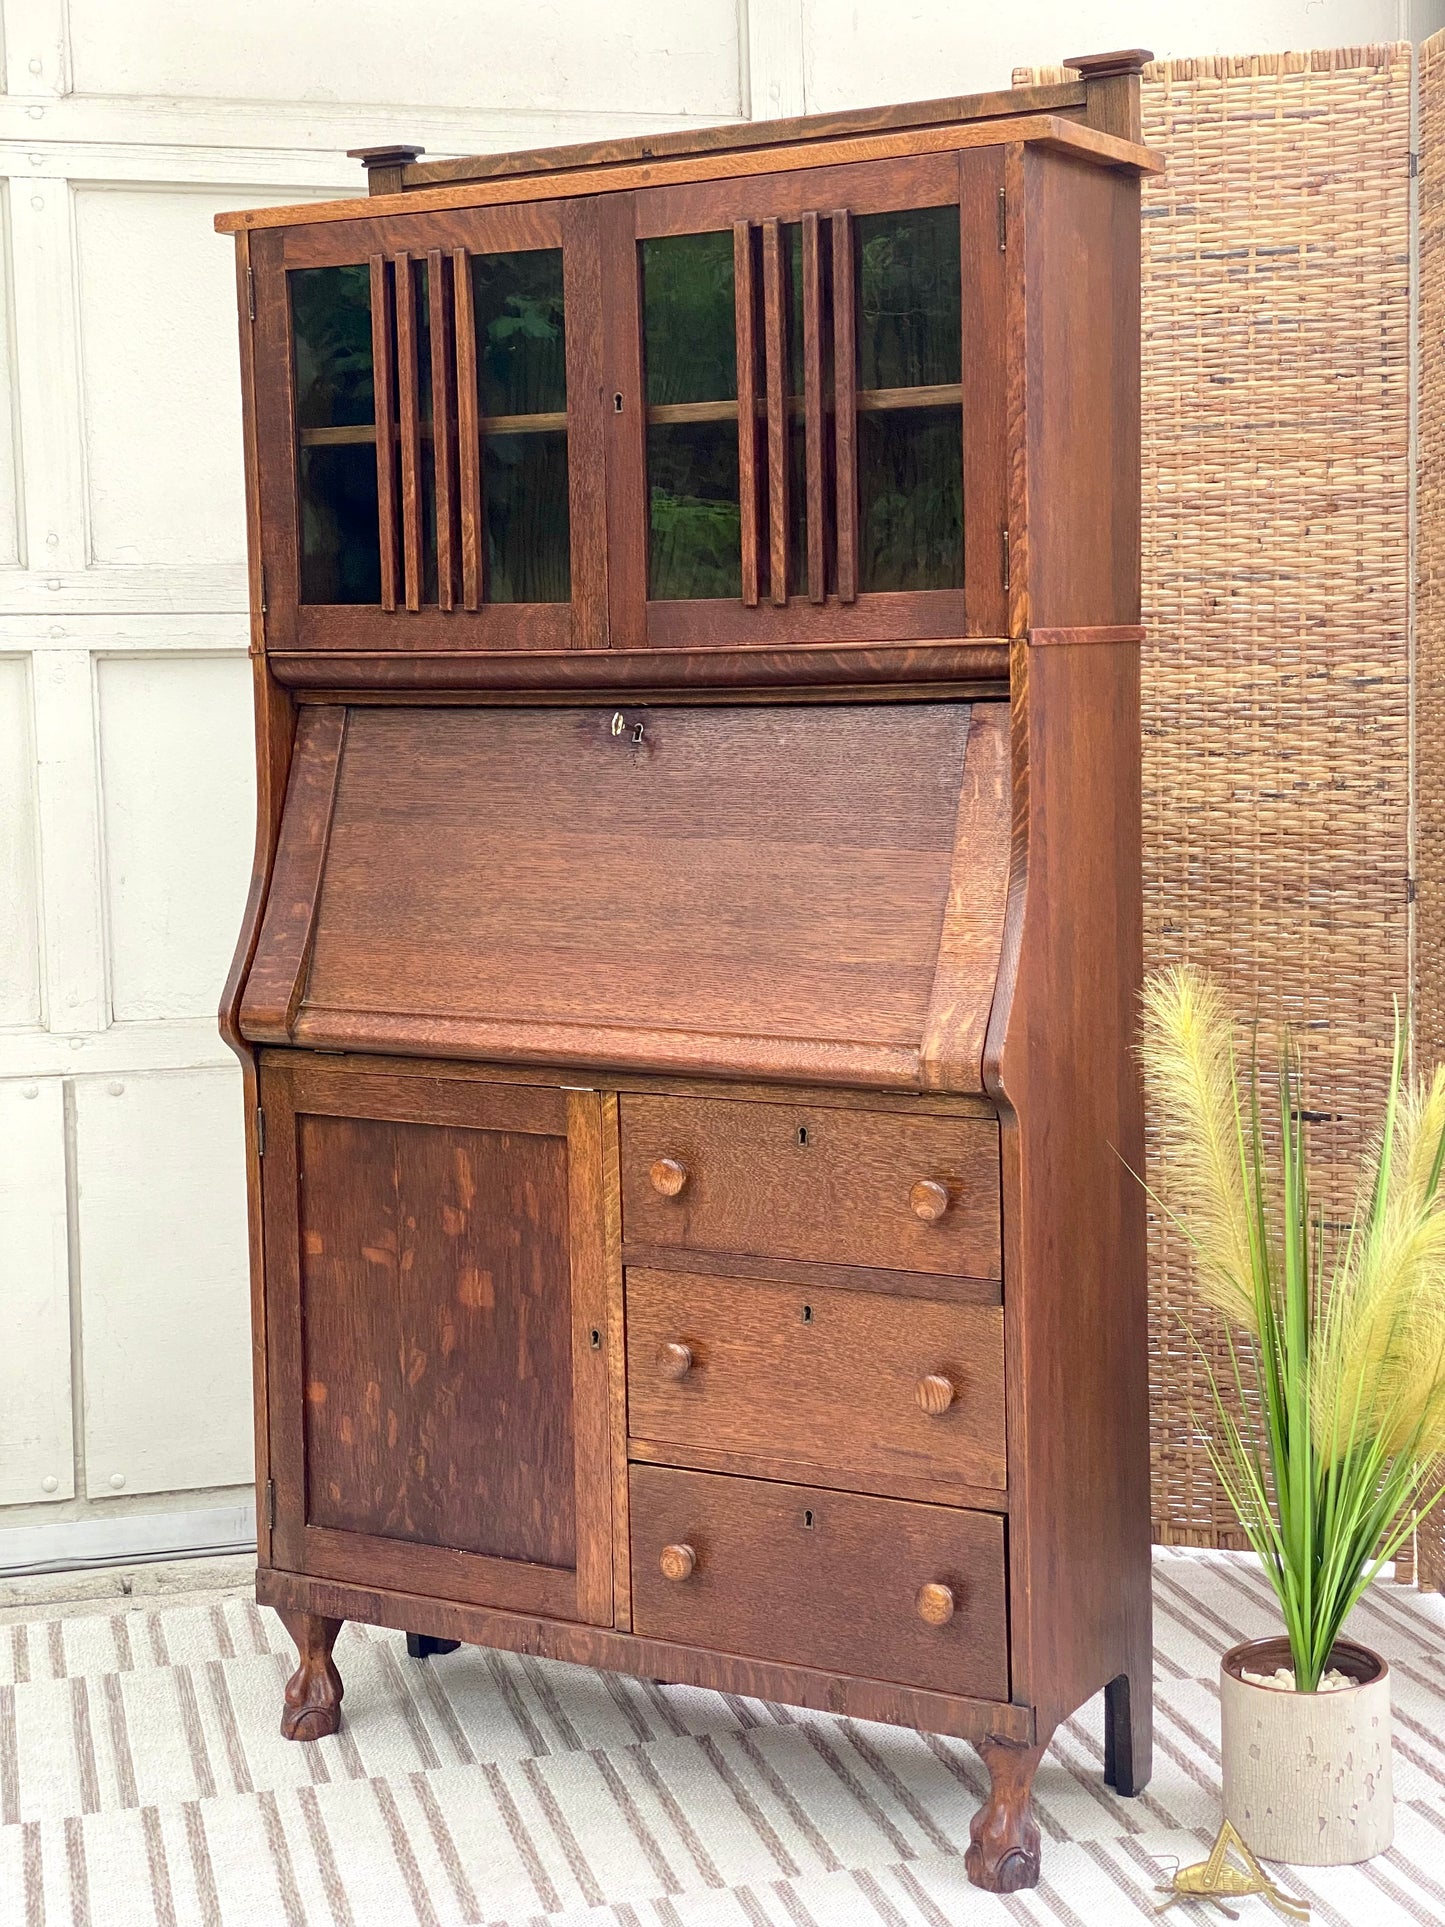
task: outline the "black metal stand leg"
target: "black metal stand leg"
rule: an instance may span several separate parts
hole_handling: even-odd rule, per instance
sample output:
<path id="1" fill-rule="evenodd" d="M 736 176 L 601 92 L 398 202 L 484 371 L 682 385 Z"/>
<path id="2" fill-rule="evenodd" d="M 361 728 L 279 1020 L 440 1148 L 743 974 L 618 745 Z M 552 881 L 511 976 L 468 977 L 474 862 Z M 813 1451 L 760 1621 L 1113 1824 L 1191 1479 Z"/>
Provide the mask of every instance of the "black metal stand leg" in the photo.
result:
<path id="1" fill-rule="evenodd" d="M 448 1653 L 456 1650 L 462 1642 L 413 1633 L 407 1633 L 406 1638 L 408 1656 L 415 1660 Z"/>

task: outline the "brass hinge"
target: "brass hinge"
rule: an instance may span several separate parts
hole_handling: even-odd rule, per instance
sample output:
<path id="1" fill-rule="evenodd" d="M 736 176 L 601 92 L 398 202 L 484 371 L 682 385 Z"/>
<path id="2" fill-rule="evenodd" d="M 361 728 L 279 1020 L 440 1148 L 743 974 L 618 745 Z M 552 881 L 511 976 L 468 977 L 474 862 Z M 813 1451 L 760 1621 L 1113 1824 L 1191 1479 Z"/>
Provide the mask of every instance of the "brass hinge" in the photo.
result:
<path id="1" fill-rule="evenodd" d="M 1000 186 L 997 193 L 998 248 L 1000 252 L 1005 252 L 1007 247 L 1007 203 L 1006 188 Z"/>
<path id="2" fill-rule="evenodd" d="M 1002 566 L 1002 587 L 1006 593 L 1010 588 L 1011 569 L 1010 560 L 1010 533 L 1006 526 L 1001 530 Z"/>
<path id="3" fill-rule="evenodd" d="M 265 1126 L 265 1117 L 263 1109 L 258 1105 L 255 1113 L 257 1156 L 264 1156 L 266 1135 Z"/>
<path id="4" fill-rule="evenodd" d="M 276 1497 L 274 1480 L 268 1478 L 265 1487 L 265 1517 L 267 1529 L 274 1530 L 276 1523 Z"/>
<path id="5" fill-rule="evenodd" d="M 260 611 L 264 616 L 268 611 L 267 586 L 265 565 L 262 564 L 259 571 L 260 591 Z"/>
<path id="6" fill-rule="evenodd" d="M 1411 905 L 1418 900 L 1418 886 L 1417 879 L 1412 876 L 1407 875 L 1405 879 L 1405 886 L 1406 902 Z"/>
<path id="7" fill-rule="evenodd" d="M 246 268 L 246 282 L 248 318 L 253 324 L 256 318 L 254 269 L 248 264 Z"/>

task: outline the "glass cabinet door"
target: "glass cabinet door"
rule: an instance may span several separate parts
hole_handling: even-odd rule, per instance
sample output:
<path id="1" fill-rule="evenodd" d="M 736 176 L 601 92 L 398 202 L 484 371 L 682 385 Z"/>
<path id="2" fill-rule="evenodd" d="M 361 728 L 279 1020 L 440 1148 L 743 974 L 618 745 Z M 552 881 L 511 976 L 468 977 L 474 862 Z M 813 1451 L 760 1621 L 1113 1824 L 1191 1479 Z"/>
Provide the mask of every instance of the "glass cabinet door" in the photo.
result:
<path id="1" fill-rule="evenodd" d="M 635 198 L 647 594 L 646 641 L 665 646 L 1004 634 L 1002 417 L 988 395 L 1002 391 L 1002 278 L 987 260 L 977 225 L 992 206 L 987 242 L 998 251 L 997 207 L 976 177 L 974 154 L 951 154 L 639 193 Z M 970 482 L 979 495 L 966 514 Z"/>
<path id="2" fill-rule="evenodd" d="M 595 582 L 577 610 L 578 525 L 585 531 L 583 572 L 602 573 L 603 484 L 599 464 L 574 461 L 573 389 L 594 360 L 595 312 L 576 326 L 570 313 L 575 275 L 565 237 L 574 203 L 551 203 L 542 208 L 468 210 L 465 215 L 330 223 L 264 237 L 257 362 L 260 427 L 263 526 L 294 529 L 294 544 L 271 539 L 267 573 L 268 613 L 284 647 L 375 650 L 542 649 L 605 644 L 605 601 Z M 294 466 L 284 475 L 266 456 L 278 441 L 289 442 Z M 600 389 L 593 378 L 588 405 L 600 411 Z"/>

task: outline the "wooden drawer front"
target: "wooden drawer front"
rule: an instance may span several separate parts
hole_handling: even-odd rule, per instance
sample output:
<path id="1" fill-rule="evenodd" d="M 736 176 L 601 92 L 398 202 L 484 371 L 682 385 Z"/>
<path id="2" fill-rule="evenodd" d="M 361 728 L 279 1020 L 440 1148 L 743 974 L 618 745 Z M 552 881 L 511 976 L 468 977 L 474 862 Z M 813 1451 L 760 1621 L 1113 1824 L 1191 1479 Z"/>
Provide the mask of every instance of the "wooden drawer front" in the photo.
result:
<path id="1" fill-rule="evenodd" d="M 994 1515 L 788 1484 L 634 1464 L 630 1474 L 633 1622 L 636 1633 L 692 1645 L 985 1699 L 1008 1698 L 1003 1521 Z M 928 1623 L 918 1605 L 925 1588 L 925 1604 L 953 1601 L 946 1624 Z"/>
<path id="2" fill-rule="evenodd" d="M 621 1100 L 624 1236 L 629 1242 L 996 1279 L 1001 1275 L 998 1126 L 990 1119 L 914 1117 L 799 1105 L 624 1094 Z"/>
<path id="3" fill-rule="evenodd" d="M 863 1292 L 629 1268 L 626 1281 L 629 1432 L 636 1438 L 748 1455 L 853 1474 L 872 1483 L 893 1476 L 1001 1488 L 1006 1484 L 1002 1310 L 996 1306 L 962 1305 Z"/>

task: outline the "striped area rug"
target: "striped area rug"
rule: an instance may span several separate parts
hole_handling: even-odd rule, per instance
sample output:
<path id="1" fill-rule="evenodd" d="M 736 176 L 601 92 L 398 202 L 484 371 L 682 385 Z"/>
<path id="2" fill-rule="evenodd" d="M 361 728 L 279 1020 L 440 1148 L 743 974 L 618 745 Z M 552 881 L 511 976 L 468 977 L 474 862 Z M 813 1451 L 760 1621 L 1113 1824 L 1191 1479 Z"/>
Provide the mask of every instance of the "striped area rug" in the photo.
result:
<path id="1" fill-rule="evenodd" d="M 934 1737 L 469 1648 L 425 1663 L 407 1660 L 401 1635 L 347 1626 L 338 1645 L 348 1715 L 340 1735 L 303 1746 L 281 1741 L 276 1724 L 292 1651 L 278 1622 L 238 1590 L 190 1603 L 0 1626 L 0 1920 L 7 1927 L 452 1927 L 452 1923 L 622 1923 L 624 1927 L 904 1927 L 997 1922 L 1099 1927 L 1154 1918 L 1154 1884 L 1179 1862 L 1201 1859 L 1218 1824 L 1217 1656 L 1230 1642 L 1274 1628 L 1259 1570 L 1240 1555 L 1164 1551 L 1156 1555 L 1157 1766 L 1141 1800 L 1119 1801 L 1101 1783 L 1101 1702 L 1062 1729 L 1039 1771 L 1036 1801 L 1045 1843 L 1044 1881 L 1036 1891 L 998 1900 L 967 1885 L 961 1852 L 985 1779 L 971 1748 Z M 1289 1876 L 1328 1927 L 1383 1927 L 1445 1920 L 1445 1600 L 1380 1585 L 1358 1610 L 1350 1628 L 1394 1666 L 1398 1816 L 1395 1848 L 1367 1867 Z M 1252 1899 L 1241 1918 L 1274 1918 Z"/>

